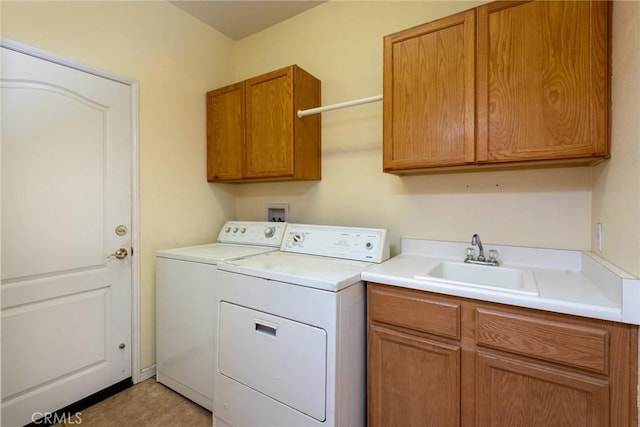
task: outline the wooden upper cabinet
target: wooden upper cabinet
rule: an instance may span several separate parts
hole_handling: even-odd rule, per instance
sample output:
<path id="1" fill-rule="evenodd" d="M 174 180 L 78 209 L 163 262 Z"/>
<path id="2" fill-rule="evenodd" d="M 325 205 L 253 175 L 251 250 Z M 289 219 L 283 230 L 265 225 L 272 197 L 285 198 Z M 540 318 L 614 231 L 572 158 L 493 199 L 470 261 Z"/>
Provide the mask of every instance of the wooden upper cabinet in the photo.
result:
<path id="1" fill-rule="evenodd" d="M 243 83 L 239 83 L 211 91 L 207 95 L 207 181 L 231 180 L 241 179 L 243 175 L 243 151 L 245 111 L 245 87 Z"/>
<path id="2" fill-rule="evenodd" d="M 503 2 L 491 3 L 478 8 L 478 162 L 504 162 L 524 160 L 601 157 L 608 156 L 609 61 L 608 45 L 609 1 L 534 1 L 525 3 Z"/>
<path id="3" fill-rule="evenodd" d="M 247 167 L 246 176 L 250 178 L 257 178 L 273 176 L 293 176 L 294 172 L 293 160 L 294 156 L 292 142 L 294 135 L 293 84 L 292 69 L 288 68 L 250 79 L 246 83 L 247 96 L 246 145 L 246 163 Z"/>
<path id="4" fill-rule="evenodd" d="M 320 81 L 298 66 L 293 65 L 208 93 L 208 181 L 242 182 L 280 180 L 319 180 L 321 176 L 321 141 L 320 114 L 297 118 L 297 111 L 320 106 Z"/>
<path id="5" fill-rule="evenodd" d="M 595 163 L 609 156 L 610 1 L 543 1 L 492 2 L 471 10 L 384 37 L 383 167 L 385 172 L 407 174 L 454 169 L 521 167 L 556 165 L 586 165 Z"/>
<path id="6" fill-rule="evenodd" d="M 464 165 L 475 161 L 474 137 L 475 23 L 475 11 L 472 10 L 384 37 L 383 103 L 384 117 L 383 148 L 383 163 L 385 171 L 391 171 L 443 165 Z"/>

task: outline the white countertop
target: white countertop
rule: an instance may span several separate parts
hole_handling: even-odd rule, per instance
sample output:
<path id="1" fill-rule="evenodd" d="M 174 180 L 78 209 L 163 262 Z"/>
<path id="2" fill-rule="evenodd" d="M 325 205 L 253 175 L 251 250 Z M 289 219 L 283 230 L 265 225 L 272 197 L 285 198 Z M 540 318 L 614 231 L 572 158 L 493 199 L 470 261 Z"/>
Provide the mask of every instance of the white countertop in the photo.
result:
<path id="1" fill-rule="evenodd" d="M 640 280 L 629 275 L 591 252 L 530 248 L 484 244 L 485 253 L 490 249 L 497 249 L 500 254 L 501 267 L 529 269 L 533 272 L 538 290 L 538 296 L 469 286 L 449 281 L 418 279 L 414 276 L 423 276 L 440 262 L 462 262 L 468 243 L 402 238 L 401 254 L 363 272 L 361 276 L 364 281 L 372 282 L 444 294 L 592 318 L 635 324 L 640 324 Z"/>

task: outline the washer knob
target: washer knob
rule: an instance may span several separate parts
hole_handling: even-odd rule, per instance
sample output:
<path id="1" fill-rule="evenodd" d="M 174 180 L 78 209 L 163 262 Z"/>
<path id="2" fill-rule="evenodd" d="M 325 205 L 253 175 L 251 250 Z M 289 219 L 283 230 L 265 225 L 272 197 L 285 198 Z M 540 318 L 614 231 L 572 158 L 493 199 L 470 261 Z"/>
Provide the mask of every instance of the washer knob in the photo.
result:
<path id="1" fill-rule="evenodd" d="M 244 227 L 243 228 L 242 227 L 240 231 L 243 235 L 246 231 L 246 228 Z"/>
<path id="2" fill-rule="evenodd" d="M 227 227 L 225 230 L 226 233 L 229 233 L 231 231 L 231 227 Z"/>
<path id="3" fill-rule="evenodd" d="M 267 238 L 273 237 L 275 232 L 275 227 L 269 226 L 265 228 L 264 233 Z"/>
<path id="4" fill-rule="evenodd" d="M 304 239 L 304 236 L 301 234 L 294 234 L 292 237 L 293 244 L 296 245 L 300 244 Z"/>
<path id="5" fill-rule="evenodd" d="M 238 229 L 238 227 L 234 227 L 233 229 L 233 233 L 237 233 Z"/>
<path id="6" fill-rule="evenodd" d="M 369 250 L 373 248 L 373 244 L 371 242 L 367 242 L 365 246 L 366 246 L 366 249 L 370 249 Z"/>

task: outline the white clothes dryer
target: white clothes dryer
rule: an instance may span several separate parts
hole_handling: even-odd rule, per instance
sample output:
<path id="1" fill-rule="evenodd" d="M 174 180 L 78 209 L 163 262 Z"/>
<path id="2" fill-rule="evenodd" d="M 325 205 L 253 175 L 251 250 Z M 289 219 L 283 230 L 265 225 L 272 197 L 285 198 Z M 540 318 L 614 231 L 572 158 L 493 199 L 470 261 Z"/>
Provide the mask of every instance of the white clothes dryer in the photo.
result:
<path id="1" fill-rule="evenodd" d="M 362 271 L 389 258 L 389 244 L 386 230 L 297 224 L 288 224 L 279 252 L 271 252 L 237 260 L 226 261 L 218 265 L 218 283 L 216 302 L 218 312 L 214 377 L 214 425 L 219 427 L 282 426 L 362 426 L 366 424 L 365 404 L 366 396 L 365 291 L 361 276 Z"/>
<path id="2" fill-rule="evenodd" d="M 157 251 L 157 269 L 156 376 L 158 381 L 207 409 L 212 410 L 213 382 L 214 332 L 216 315 L 215 294 L 217 264 L 222 261 L 278 250 L 287 223 L 230 221 L 224 225 L 219 234 L 217 243 Z"/>

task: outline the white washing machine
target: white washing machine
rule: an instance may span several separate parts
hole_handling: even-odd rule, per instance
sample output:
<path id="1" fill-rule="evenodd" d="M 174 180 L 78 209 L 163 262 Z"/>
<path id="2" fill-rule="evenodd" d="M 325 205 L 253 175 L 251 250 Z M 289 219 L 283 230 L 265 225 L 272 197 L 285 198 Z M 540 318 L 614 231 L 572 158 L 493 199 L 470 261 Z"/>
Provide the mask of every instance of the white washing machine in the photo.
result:
<path id="1" fill-rule="evenodd" d="M 157 251 L 157 281 L 156 372 L 157 380 L 207 409 L 212 410 L 213 384 L 214 332 L 216 315 L 215 294 L 217 264 L 222 261 L 278 250 L 286 227 L 286 223 L 229 221 L 221 228 L 217 243 Z"/>
<path id="2" fill-rule="evenodd" d="M 366 348 L 365 309 L 365 288 L 360 276 L 362 271 L 389 258 L 389 244 L 386 230 L 346 227 L 288 224 L 280 250 L 219 264 L 216 302 L 218 313 L 214 377 L 214 426 L 248 427 L 253 426 L 335 426 L 356 427 L 365 425 L 366 378 L 365 371 Z"/>

